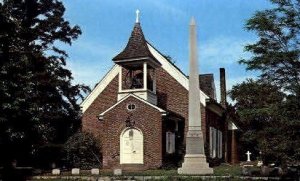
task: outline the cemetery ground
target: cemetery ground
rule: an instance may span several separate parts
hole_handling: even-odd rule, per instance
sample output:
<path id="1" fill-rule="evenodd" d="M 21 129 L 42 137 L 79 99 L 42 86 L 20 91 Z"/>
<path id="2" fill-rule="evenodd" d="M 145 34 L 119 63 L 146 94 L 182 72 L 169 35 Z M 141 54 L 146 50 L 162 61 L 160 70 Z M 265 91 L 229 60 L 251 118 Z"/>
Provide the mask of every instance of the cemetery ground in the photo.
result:
<path id="1" fill-rule="evenodd" d="M 268 175 L 263 175 L 261 167 L 255 166 L 246 167 L 239 164 L 234 165 L 224 164 L 219 165 L 221 166 L 214 167 L 214 174 L 209 176 L 201 176 L 197 175 L 193 176 L 189 175 L 179 175 L 176 168 L 168 169 L 163 169 L 129 172 L 131 171 L 123 171 L 121 170 L 117 173 L 111 170 L 106 170 L 100 169 L 98 174 L 91 174 L 91 170 L 82 170 L 74 169 L 77 171 L 73 174 L 70 169 L 66 170 L 60 170 L 60 173 L 58 175 L 54 175 L 51 170 L 45 171 L 35 170 L 33 176 L 26 178 L 30 180 L 41 181 L 51 181 L 78 180 L 139 180 L 173 180 L 177 181 L 194 180 L 299 180 L 299 168 L 288 174 L 284 176 L 280 175 L 278 168 L 275 167 L 271 168 L 269 166 Z"/>

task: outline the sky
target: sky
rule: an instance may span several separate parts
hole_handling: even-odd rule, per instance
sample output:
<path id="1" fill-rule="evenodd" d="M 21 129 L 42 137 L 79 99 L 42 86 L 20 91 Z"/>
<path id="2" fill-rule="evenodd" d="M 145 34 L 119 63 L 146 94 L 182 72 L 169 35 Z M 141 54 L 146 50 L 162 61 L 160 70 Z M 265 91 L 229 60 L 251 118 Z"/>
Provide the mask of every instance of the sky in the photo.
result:
<path id="1" fill-rule="evenodd" d="M 73 25 L 79 25 L 82 31 L 82 35 L 69 46 L 62 45 L 69 55 L 67 66 L 72 72 L 74 79 L 72 82 L 89 85 L 92 89 L 96 83 L 100 81 L 113 65 L 112 58 L 124 49 L 126 45 L 134 25 L 136 17 L 136 10 L 139 9 L 140 13 L 140 22 L 146 39 L 157 49 L 164 54 L 170 56 L 177 66 L 187 75 L 189 62 L 188 57 L 188 38 L 189 24 L 191 17 L 195 18 L 197 26 L 198 56 L 200 74 L 214 73 L 215 84 L 218 96 L 219 94 L 219 68 L 223 66 L 226 70 L 227 90 L 230 90 L 232 86 L 243 81 L 247 78 L 255 78 L 259 72 L 247 71 L 245 66 L 238 64 L 238 60 L 252 56 L 250 54 L 243 51 L 244 45 L 255 42 L 258 37 L 252 32 L 246 31 L 244 27 L 246 22 L 256 11 L 271 8 L 271 3 L 266 0 L 157 0 L 63 0 L 66 10 L 64 17 Z"/>

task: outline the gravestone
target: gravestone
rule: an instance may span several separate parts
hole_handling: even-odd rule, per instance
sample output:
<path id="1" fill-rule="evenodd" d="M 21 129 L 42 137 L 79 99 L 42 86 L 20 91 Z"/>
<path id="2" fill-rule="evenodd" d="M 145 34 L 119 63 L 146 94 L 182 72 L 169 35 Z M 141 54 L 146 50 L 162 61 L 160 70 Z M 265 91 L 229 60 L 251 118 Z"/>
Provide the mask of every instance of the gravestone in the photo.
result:
<path id="1" fill-rule="evenodd" d="M 114 175 L 122 175 L 122 169 L 114 169 Z"/>
<path id="2" fill-rule="evenodd" d="M 264 164 L 263 163 L 262 161 L 258 161 L 257 166 L 260 167 Z"/>
<path id="3" fill-rule="evenodd" d="M 94 168 L 92 169 L 91 170 L 91 174 L 94 175 L 99 175 L 99 169 Z"/>
<path id="4" fill-rule="evenodd" d="M 248 151 L 247 150 L 246 156 L 247 154 L 247 162 L 250 162 L 251 161 L 250 156 L 252 153 Z"/>
<path id="5" fill-rule="evenodd" d="M 60 175 L 60 169 L 52 169 L 52 174 L 55 175 Z"/>
<path id="6" fill-rule="evenodd" d="M 78 168 L 74 168 L 71 170 L 71 174 L 74 175 L 79 175 L 80 173 L 80 169 Z"/>

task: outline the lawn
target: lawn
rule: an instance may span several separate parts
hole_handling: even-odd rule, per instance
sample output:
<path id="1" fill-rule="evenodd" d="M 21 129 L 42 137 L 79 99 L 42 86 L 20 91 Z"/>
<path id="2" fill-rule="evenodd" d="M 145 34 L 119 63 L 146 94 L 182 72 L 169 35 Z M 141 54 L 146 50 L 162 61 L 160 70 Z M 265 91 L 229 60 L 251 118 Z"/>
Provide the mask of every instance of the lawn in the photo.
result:
<path id="1" fill-rule="evenodd" d="M 134 172 L 124 171 L 122 176 L 118 177 L 121 179 L 122 177 L 131 178 L 134 176 L 141 176 L 148 177 L 147 180 L 165 180 L 184 181 L 193 180 L 191 181 L 203 180 L 203 178 L 187 176 L 178 175 L 177 171 L 178 170 L 174 168 L 174 169 L 165 170 L 159 169 L 154 170 L 138 171 Z M 242 172 L 242 171 L 239 165 L 228 165 L 224 164 L 213 168 L 215 169 L 214 170 L 214 175 L 212 176 L 241 176 Z M 71 174 L 70 172 L 63 172 L 59 177 L 53 178 L 51 174 L 47 174 L 44 176 L 49 176 L 49 178 L 45 179 L 34 179 L 37 180 L 41 180 L 45 181 L 49 180 L 54 181 L 75 180 L 81 180 L 77 175 L 77 178 L 64 178 L 72 175 Z M 113 175 L 112 171 L 101 170 L 100 173 L 99 177 L 112 176 L 114 176 Z M 82 180 L 86 180 L 84 178 L 91 176 L 89 171 L 87 170 L 82 170 L 80 176 L 82 176 Z M 223 178 L 217 177 L 219 178 L 207 178 L 204 180 L 228 180 L 228 178 Z M 99 176 L 94 176 L 94 178 L 98 177 Z M 158 176 L 155 179 L 154 176 Z"/>
<path id="2" fill-rule="evenodd" d="M 217 176 L 241 176 L 242 174 L 242 169 L 239 165 L 235 165 L 221 164 L 220 166 L 214 167 L 214 175 Z"/>

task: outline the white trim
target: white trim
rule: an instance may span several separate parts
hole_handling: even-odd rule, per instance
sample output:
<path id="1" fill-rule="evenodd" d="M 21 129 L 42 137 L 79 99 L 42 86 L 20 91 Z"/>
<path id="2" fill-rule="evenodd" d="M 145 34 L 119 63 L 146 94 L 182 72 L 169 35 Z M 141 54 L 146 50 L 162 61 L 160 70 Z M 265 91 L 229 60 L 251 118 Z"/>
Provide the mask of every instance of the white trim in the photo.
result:
<path id="1" fill-rule="evenodd" d="M 236 124 L 231 121 L 229 121 L 228 124 L 228 130 L 236 130 L 239 128 L 235 125 Z"/>
<path id="2" fill-rule="evenodd" d="M 143 89 L 146 90 L 147 90 L 147 73 L 148 75 L 147 70 L 147 64 L 145 61 L 143 64 Z"/>
<path id="3" fill-rule="evenodd" d="M 222 116 L 225 110 L 216 105 L 217 104 L 211 103 L 213 104 L 207 104 L 207 108 L 213 112 L 220 116 Z"/>
<path id="4" fill-rule="evenodd" d="M 212 128 L 213 132 L 213 141 L 212 139 L 213 143 L 212 158 L 215 158 L 217 155 L 217 131 L 214 127 Z"/>
<path id="5" fill-rule="evenodd" d="M 92 91 L 84 100 L 80 105 L 82 112 L 83 114 L 93 102 L 99 95 L 108 85 L 118 74 L 119 72 L 119 65 L 117 65 L 115 64 L 110 70 L 102 79 Z"/>
<path id="6" fill-rule="evenodd" d="M 188 82 L 189 82 L 187 77 L 181 72 L 173 65 L 162 55 L 153 47 L 148 43 L 147 44 L 149 49 L 152 55 L 162 64 L 162 68 L 165 70 L 175 79 L 187 90 L 189 90 Z M 204 92 L 200 90 L 200 100 L 203 105 L 206 106 L 206 99 L 210 99 L 209 98 Z"/>
<path id="7" fill-rule="evenodd" d="M 108 85 L 119 72 L 121 67 L 119 65 L 115 64 L 92 91 L 84 100 L 84 101 L 80 104 L 81 108 L 83 114 L 93 102 Z M 165 70 L 176 80 L 187 90 L 189 90 L 188 81 L 187 77 L 181 72 L 173 65 L 162 55 L 153 47 L 149 44 L 147 43 L 149 49 L 152 55 L 162 64 L 162 68 Z M 200 100 L 203 105 L 206 106 L 206 99 L 210 99 L 209 98 L 204 92 L 200 90 Z"/>
<path id="8" fill-rule="evenodd" d="M 112 106 L 100 114 L 99 115 L 99 119 L 103 119 L 104 114 L 105 114 L 109 111 L 111 110 L 119 104 L 128 98 L 132 96 L 133 97 L 152 107 L 156 109 L 160 112 L 161 112 L 164 117 L 166 115 L 166 111 L 154 105 L 139 97 L 133 94 L 129 94 L 123 98 Z"/>
<path id="9" fill-rule="evenodd" d="M 124 60 L 126 60 L 126 62 L 132 61 L 145 60 L 149 58 L 147 57 L 143 57 L 139 58 L 132 58 L 128 59 L 115 60 L 113 61 L 117 63 L 124 62 Z"/>
<path id="10" fill-rule="evenodd" d="M 118 89 L 120 93 L 122 90 L 122 68 L 123 67 L 119 66 L 119 72 L 118 79 L 118 83 L 119 89 Z"/>
<path id="11" fill-rule="evenodd" d="M 170 131 L 167 131 L 166 134 L 166 153 L 171 154 L 175 153 L 175 143 L 176 145 L 175 140 L 175 133 Z"/>
<path id="12" fill-rule="evenodd" d="M 212 159 L 213 155 L 213 127 L 209 127 L 209 137 L 210 135 L 209 140 L 209 144 L 210 148 L 209 146 L 210 150 L 209 148 L 210 152 L 210 156 Z"/>
<path id="13" fill-rule="evenodd" d="M 218 134 L 218 158 L 222 158 L 222 146 L 223 142 L 222 137 L 222 132 L 219 130 L 217 130 Z"/>

